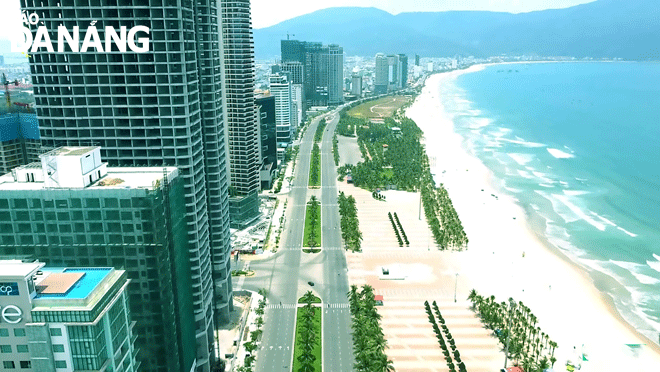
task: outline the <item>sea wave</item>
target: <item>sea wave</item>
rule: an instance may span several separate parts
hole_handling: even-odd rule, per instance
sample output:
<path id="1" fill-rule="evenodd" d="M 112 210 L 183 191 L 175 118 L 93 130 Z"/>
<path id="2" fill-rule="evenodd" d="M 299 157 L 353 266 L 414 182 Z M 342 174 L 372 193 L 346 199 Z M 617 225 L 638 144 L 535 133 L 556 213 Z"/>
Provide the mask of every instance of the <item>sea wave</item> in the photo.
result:
<path id="1" fill-rule="evenodd" d="M 633 262 L 623 261 L 610 260 L 608 261 L 626 270 L 632 274 L 641 284 L 650 285 L 655 285 L 660 284 L 660 279 L 654 278 L 641 272 L 647 267 L 644 265 Z"/>
<path id="2" fill-rule="evenodd" d="M 547 151 L 554 157 L 559 159 L 574 158 L 575 156 L 573 154 L 567 153 L 563 151 L 557 149 L 551 148 L 547 148 Z"/>
<path id="3" fill-rule="evenodd" d="M 518 137 L 515 138 L 517 139 L 500 138 L 500 140 L 508 143 L 517 144 L 525 147 L 532 148 L 538 148 L 547 146 L 545 144 L 527 141 Z"/>
<path id="4" fill-rule="evenodd" d="M 655 270 L 655 271 L 660 272 L 660 256 L 653 254 L 653 256 L 655 259 L 655 261 L 651 261 L 647 260 L 647 262 L 648 266 Z"/>
<path id="5" fill-rule="evenodd" d="M 527 164 L 535 159 L 535 157 L 533 154 L 515 153 L 508 153 L 507 155 L 520 165 L 524 165 Z"/>

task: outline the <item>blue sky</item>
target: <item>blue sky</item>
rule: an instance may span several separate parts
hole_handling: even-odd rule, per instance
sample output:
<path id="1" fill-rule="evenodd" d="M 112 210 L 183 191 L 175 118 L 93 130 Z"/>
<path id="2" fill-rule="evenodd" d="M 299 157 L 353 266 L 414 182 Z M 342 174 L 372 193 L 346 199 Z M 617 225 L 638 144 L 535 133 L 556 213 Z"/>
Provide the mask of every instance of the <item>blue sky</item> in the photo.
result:
<path id="1" fill-rule="evenodd" d="M 321 9 L 330 7 L 347 6 L 376 7 L 394 14 L 402 12 L 427 11 L 465 10 L 481 10 L 502 11 L 515 13 L 554 8 L 563 8 L 583 3 L 587 3 L 595 0 L 324 0 L 320 1 L 298 0 L 252 0 L 253 28 L 267 27 L 291 18 Z M 0 0 L 2 4 L 0 9 L 3 15 L 3 22 L 0 22 L 0 39 L 8 40 L 12 31 L 18 29 L 21 25 L 19 0 Z"/>

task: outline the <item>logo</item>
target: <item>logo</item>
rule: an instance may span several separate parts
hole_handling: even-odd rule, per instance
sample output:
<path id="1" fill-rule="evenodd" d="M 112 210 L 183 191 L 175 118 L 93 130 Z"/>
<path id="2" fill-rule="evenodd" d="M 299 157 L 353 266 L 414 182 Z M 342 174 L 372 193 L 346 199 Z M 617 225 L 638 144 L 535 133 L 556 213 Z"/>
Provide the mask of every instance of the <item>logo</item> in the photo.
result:
<path id="1" fill-rule="evenodd" d="M 3 310 L 0 313 L 1 316 L 4 321 L 11 324 L 16 324 L 22 321 L 22 310 L 14 305 L 8 305 L 1 309 Z"/>
<path id="2" fill-rule="evenodd" d="M 56 53 L 52 40 L 56 40 L 57 53 L 69 52 L 82 53 L 90 51 L 105 53 L 116 51 L 124 53 L 128 50 L 137 53 L 144 53 L 149 51 L 150 38 L 139 36 L 149 35 L 150 31 L 147 26 L 136 26 L 129 29 L 122 25 L 118 31 L 112 26 L 103 27 L 105 37 L 102 43 L 96 24 L 96 20 L 92 20 L 84 33 L 81 44 L 81 31 L 79 26 L 74 26 L 71 32 L 63 25 L 59 25 L 56 34 L 51 34 L 43 22 L 39 22 L 39 17 L 36 13 L 27 14 L 24 10 L 22 14 L 22 21 L 24 25 L 19 32 L 15 32 L 12 42 L 11 51 L 25 54 L 37 52 L 44 49 L 50 53 Z M 34 35 L 29 26 L 37 26 Z"/>
<path id="3" fill-rule="evenodd" d="M 18 283 L 14 282 L 7 282 L 5 283 L 0 283 L 0 296 L 18 296 L 19 292 Z"/>

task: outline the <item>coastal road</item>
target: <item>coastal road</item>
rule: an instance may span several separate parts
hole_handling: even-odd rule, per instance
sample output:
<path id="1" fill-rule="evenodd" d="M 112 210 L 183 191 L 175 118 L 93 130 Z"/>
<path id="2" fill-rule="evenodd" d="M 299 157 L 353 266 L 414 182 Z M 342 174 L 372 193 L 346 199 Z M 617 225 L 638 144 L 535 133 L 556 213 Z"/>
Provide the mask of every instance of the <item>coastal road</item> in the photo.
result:
<path id="1" fill-rule="evenodd" d="M 337 201 L 336 174 L 332 153 L 332 135 L 339 116 L 335 114 L 333 120 L 329 122 L 321 144 L 322 162 L 321 194 L 322 210 L 322 252 L 317 254 L 302 253 L 305 206 L 308 196 L 309 165 L 314 134 L 320 118 L 312 122 L 301 140 L 292 189 L 289 193 L 283 242 L 276 254 L 269 259 L 250 262 L 250 269 L 255 271 L 255 276 L 245 279 L 242 289 L 258 290 L 264 288 L 268 290 L 268 303 L 264 318 L 265 322 L 261 345 L 257 354 L 256 371 L 290 371 L 293 357 L 295 310 L 297 299 L 308 290 L 312 290 L 320 296 L 324 304 L 323 333 L 323 371 L 351 371 L 353 360 L 350 330 L 350 315 L 346 295 L 348 288 L 346 259 L 342 248 Z M 314 287 L 308 286 L 310 281 L 315 283 Z"/>

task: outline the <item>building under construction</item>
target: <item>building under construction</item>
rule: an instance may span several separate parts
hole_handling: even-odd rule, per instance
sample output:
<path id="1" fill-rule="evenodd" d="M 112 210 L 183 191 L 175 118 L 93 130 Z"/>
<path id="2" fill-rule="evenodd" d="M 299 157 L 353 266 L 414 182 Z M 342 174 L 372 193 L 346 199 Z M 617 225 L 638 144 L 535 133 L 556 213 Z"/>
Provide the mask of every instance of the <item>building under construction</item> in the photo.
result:
<path id="1" fill-rule="evenodd" d="M 8 173 L 14 168 L 39 160 L 39 156 L 41 144 L 39 132 L 39 127 L 36 114 L 32 113 L 21 113 L 15 112 L 5 114 L 0 117 L 0 175 Z"/>

